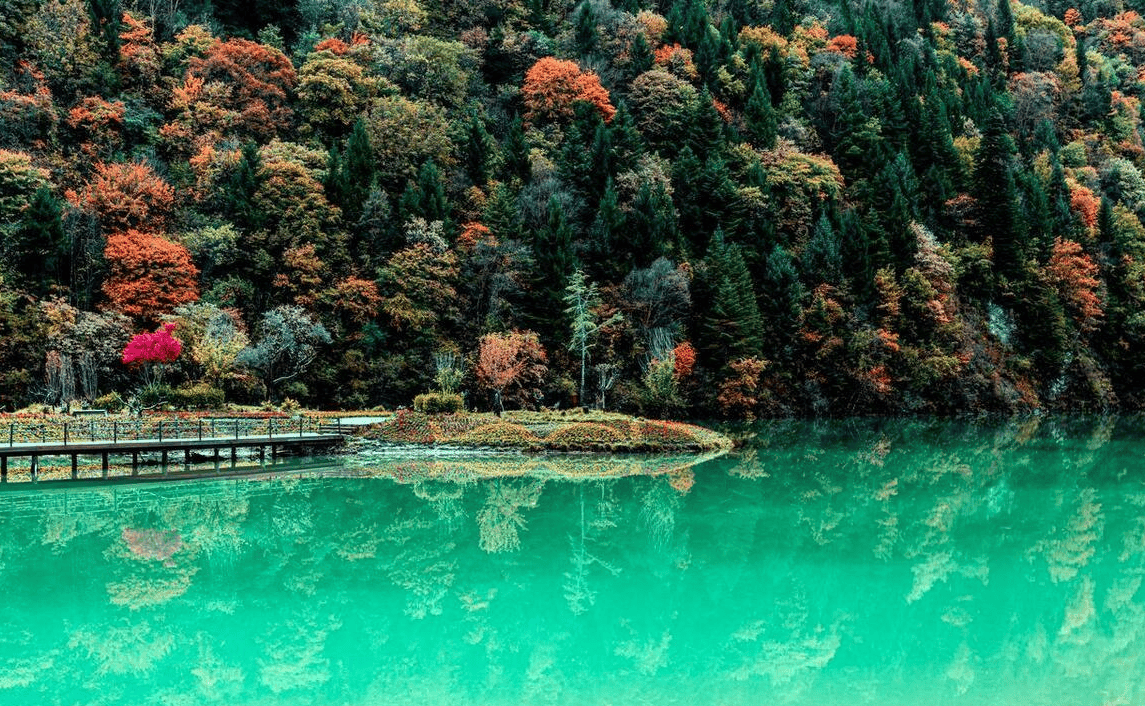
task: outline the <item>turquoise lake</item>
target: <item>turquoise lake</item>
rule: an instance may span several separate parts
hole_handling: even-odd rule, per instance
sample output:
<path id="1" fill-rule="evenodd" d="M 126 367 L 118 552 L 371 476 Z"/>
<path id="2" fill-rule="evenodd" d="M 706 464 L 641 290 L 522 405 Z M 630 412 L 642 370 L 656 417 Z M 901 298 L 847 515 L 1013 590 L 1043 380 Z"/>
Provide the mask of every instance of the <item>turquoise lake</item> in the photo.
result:
<path id="1" fill-rule="evenodd" d="M 1135 416 L 1099 419 L 1026 419 L 984 423 L 869 420 L 764 423 L 745 429 L 743 450 L 700 462 L 581 458 L 531 462 L 519 458 L 347 459 L 277 477 L 69 486 L 8 484 L 0 493 L 0 705 L 382 704 L 995 705 L 1132 705 L 1145 703 L 1145 424 Z M 482 480 L 475 476 L 500 466 L 504 477 Z"/>

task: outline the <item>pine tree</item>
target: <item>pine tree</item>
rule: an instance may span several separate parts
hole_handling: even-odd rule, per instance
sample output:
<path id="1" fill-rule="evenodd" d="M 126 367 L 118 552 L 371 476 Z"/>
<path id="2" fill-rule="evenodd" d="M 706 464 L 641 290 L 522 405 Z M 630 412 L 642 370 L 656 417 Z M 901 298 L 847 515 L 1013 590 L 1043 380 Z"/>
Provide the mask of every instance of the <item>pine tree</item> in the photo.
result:
<path id="1" fill-rule="evenodd" d="M 348 224 L 356 223 L 362 214 L 364 205 L 377 181 L 377 172 L 371 142 L 363 121 L 360 117 L 355 123 L 347 140 L 345 153 L 342 161 L 343 177 L 343 198 L 341 205 L 343 212 L 343 221 Z"/>
<path id="2" fill-rule="evenodd" d="M 1023 228 L 1017 202 L 1017 194 L 1012 165 L 1013 146 L 1000 113 L 995 111 L 986 125 L 975 159 L 976 166 L 973 181 L 973 194 L 977 201 L 980 234 L 982 238 L 990 238 L 993 243 L 995 271 L 1011 281 L 1021 276 L 1023 267 Z"/>
<path id="3" fill-rule="evenodd" d="M 625 235 L 625 216 L 619 205 L 617 195 L 611 177 L 607 182 L 589 231 L 589 253 L 588 264 L 599 278 L 611 281 L 618 279 L 627 273 L 622 268 L 620 260 L 616 251 L 617 245 Z"/>
<path id="4" fill-rule="evenodd" d="M 480 187 L 484 187 L 490 178 L 490 166 L 495 148 L 495 143 L 485 126 L 485 122 L 479 113 L 475 110 L 471 110 L 466 125 L 466 136 L 463 159 L 466 173 L 473 184 Z"/>
<path id="5" fill-rule="evenodd" d="M 760 75 L 755 82 L 750 96 L 745 108 L 744 115 L 747 133 L 756 147 L 767 149 L 773 149 L 776 143 L 777 133 L 777 124 L 775 111 L 771 103 L 770 94 L 763 79 Z"/>
<path id="6" fill-rule="evenodd" d="M 529 148 L 526 141 L 523 121 L 518 115 L 511 123 L 501 152 L 502 156 L 502 163 L 500 173 L 503 180 L 509 183 L 525 184 L 531 179 L 531 161 L 529 155 Z"/>
<path id="7" fill-rule="evenodd" d="M 524 227 L 516 201 L 510 190 L 503 184 L 497 184 L 487 200 L 482 217 L 482 223 L 489 229 L 490 233 L 496 240 L 501 242 L 522 240 Z"/>
<path id="8" fill-rule="evenodd" d="M 577 14 L 574 31 L 574 40 L 577 52 L 580 56 L 586 56 L 595 51 L 598 41 L 598 17 L 591 0 L 585 0 Z"/>
<path id="9" fill-rule="evenodd" d="M 239 162 L 229 178 L 224 192 L 225 208 L 233 223 L 241 230 L 248 232 L 258 230 L 266 220 L 261 208 L 256 207 L 254 198 L 265 179 L 258 147 L 254 142 L 248 142 L 243 145 Z"/>
<path id="10" fill-rule="evenodd" d="M 709 285 L 715 295 L 704 326 L 705 347 L 714 361 L 721 367 L 741 358 L 760 356 L 763 348 L 763 326 L 754 286 L 738 246 L 725 242 L 721 230 L 713 235 L 712 247 L 706 260 Z"/>
<path id="11" fill-rule="evenodd" d="M 580 368 L 579 401 L 583 406 L 585 398 L 585 387 L 588 352 L 592 345 L 592 340 L 602 328 L 616 324 L 623 320 L 620 314 L 615 314 L 607 320 L 602 321 L 596 311 L 602 304 L 596 284 L 589 282 L 583 270 L 577 268 L 571 275 L 563 298 L 565 314 L 569 317 L 571 332 L 568 349 L 579 356 Z"/>
<path id="12" fill-rule="evenodd" d="M 67 240 L 63 227 L 60 203 L 46 186 L 42 186 L 35 193 L 24 212 L 17 238 L 15 258 L 16 271 L 26 274 L 32 279 L 31 288 L 35 293 L 42 295 L 47 293 L 53 285 L 67 283 L 70 278 L 70 265 L 71 247 Z"/>

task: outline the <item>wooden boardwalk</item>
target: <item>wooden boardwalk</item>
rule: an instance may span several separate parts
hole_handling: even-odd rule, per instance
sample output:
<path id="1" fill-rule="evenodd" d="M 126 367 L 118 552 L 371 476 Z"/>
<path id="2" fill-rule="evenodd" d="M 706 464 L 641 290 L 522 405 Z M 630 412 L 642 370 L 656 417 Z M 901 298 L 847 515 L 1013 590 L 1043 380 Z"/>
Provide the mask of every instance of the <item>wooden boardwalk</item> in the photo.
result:
<path id="1" fill-rule="evenodd" d="M 79 456 L 99 457 L 101 464 L 101 478 L 108 478 L 111 456 L 131 456 L 132 477 L 138 474 L 141 454 L 158 454 L 160 466 L 165 470 L 169 464 L 171 455 L 183 454 L 182 463 L 187 466 L 191 465 L 193 455 L 201 456 L 205 455 L 214 460 L 217 466 L 221 451 L 228 450 L 232 467 L 234 467 L 238 448 L 257 448 L 260 461 L 264 461 L 269 447 L 271 459 L 276 458 L 280 450 L 319 447 L 333 447 L 344 443 L 344 434 L 316 431 L 272 434 L 243 434 L 182 438 L 164 438 L 27 442 L 16 442 L 0 446 L 0 483 L 8 483 L 10 459 L 27 459 L 27 468 L 33 481 L 39 479 L 42 458 L 49 457 L 71 458 L 71 480 L 79 479 Z"/>

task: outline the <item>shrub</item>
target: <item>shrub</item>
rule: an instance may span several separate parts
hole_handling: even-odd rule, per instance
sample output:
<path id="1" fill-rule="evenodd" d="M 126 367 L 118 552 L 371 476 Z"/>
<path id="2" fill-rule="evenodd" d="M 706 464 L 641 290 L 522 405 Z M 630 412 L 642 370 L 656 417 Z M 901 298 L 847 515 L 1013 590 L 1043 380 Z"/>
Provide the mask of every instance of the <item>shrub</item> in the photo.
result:
<path id="1" fill-rule="evenodd" d="M 414 411 L 425 414 L 454 414 L 464 411 L 463 397 L 458 393 L 432 392 L 418 395 L 414 398 Z"/>
<path id="2" fill-rule="evenodd" d="M 402 409 L 390 420 L 377 426 L 373 431 L 367 434 L 368 438 L 373 438 L 394 443 L 433 443 L 437 438 L 440 432 L 430 420 L 427 415 Z"/>
<path id="3" fill-rule="evenodd" d="M 448 441 L 465 445 L 473 445 L 499 447 L 528 448 L 540 446 L 540 439 L 523 426 L 516 424 L 502 422 L 482 425 Z"/>
<path id="4" fill-rule="evenodd" d="M 223 390 L 201 382 L 193 385 L 181 387 L 172 391 L 169 398 L 171 403 L 178 408 L 195 410 L 202 409 L 221 409 L 225 403 L 225 395 Z"/>
<path id="5" fill-rule="evenodd" d="M 697 436 L 695 427 L 678 423 L 661 421 L 645 421 L 640 424 L 639 433 L 642 441 L 660 446 L 692 448 L 703 447 L 705 443 Z"/>
<path id="6" fill-rule="evenodd" d="M 581 422 L 559 428 L 550 434 L 545 440 L 548 445 L 559 448 L 584 449 L 614 448 L 618 445 L 627 445 L 627 438 L 621 431 L 604 425 L 595 423 Z"/>
<path id="7" fill-rule="evenodd" d="M 125 406 L 125 402 L 119 394 L 120 393 L 114 391 L 96 398 L 92 403 L 93 408 L 100 409 L 104 409 L 112 413 L 120 412 Z"/>

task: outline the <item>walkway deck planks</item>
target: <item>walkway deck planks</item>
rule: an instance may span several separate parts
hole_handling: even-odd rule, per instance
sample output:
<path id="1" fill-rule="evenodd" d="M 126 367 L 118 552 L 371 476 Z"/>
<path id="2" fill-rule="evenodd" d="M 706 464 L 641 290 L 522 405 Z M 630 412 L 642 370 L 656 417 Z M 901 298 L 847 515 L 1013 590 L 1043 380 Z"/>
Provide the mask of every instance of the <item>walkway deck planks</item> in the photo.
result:
<path id="1" fill-rule="evenodd" d="M 192 452 L 212 451 L 217 460 L 220 450 L 229 449 L 233 467 L 238 448 L 258 448 L 260 459 L 265 458 L 265 450 L 270 446 L 272 458 L 276 456 L 280 448 L 291 448 L 341 445 L 346 438 L 341 433 L 297 433 L 180 438 L 129 439 L 55 442 L 29 442 L 0 445 L 0 483 L 8 483 L 9 458 L 28 458 L 33 480 L 37 480 L 40 457 L 71 457 L 71 479 L 78 479 L 78 456 L 100 456 L 102 477 L 108 477 L 110 455 L 131 455 L 133 476 L 137 472 L 140 453 L 160 453 L 163 467 L 168 465 L 168 454 L 183 451 L 183 464 L 190 464 Z"/>

